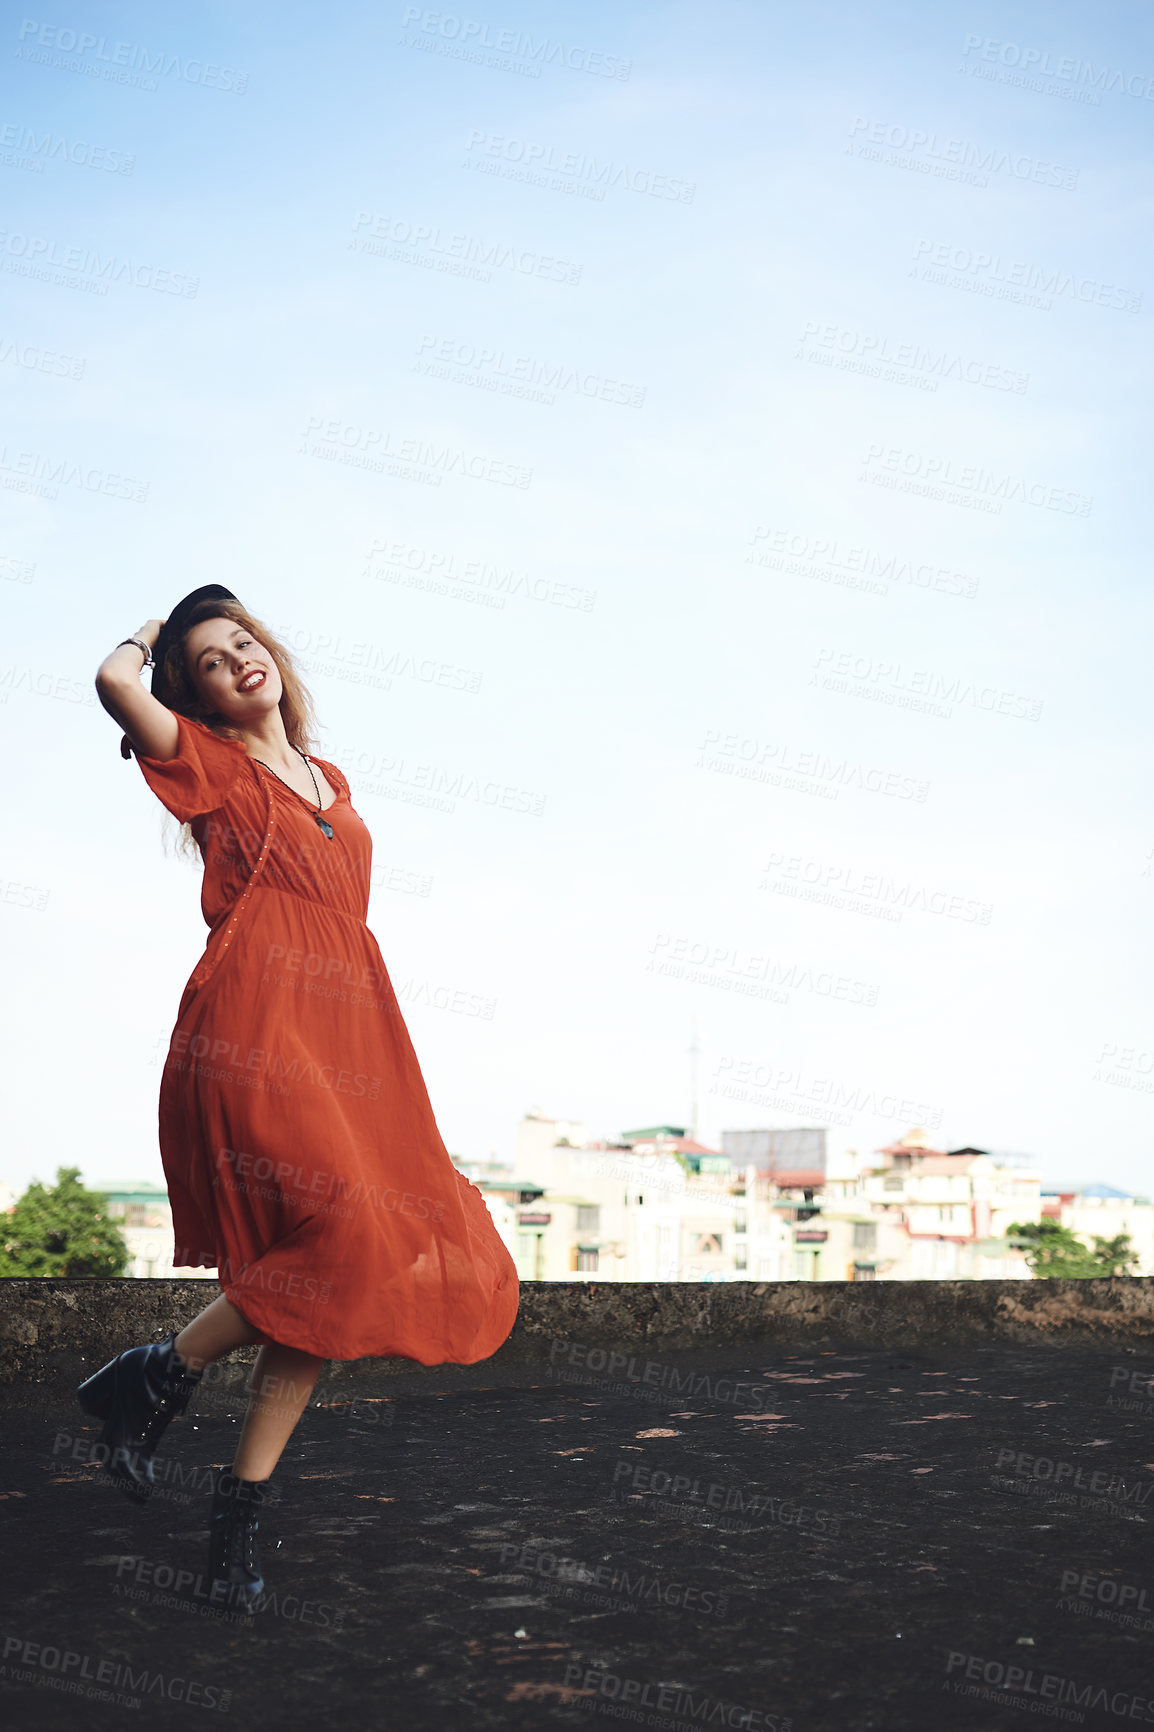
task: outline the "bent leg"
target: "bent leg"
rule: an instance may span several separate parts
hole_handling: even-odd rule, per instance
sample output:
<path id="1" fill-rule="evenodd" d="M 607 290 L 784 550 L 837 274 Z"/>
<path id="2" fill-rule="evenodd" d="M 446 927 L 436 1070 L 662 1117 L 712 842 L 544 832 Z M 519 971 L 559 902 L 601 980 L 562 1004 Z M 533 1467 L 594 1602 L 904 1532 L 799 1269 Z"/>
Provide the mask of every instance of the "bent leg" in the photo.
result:
<path id="1" fill-rule="evenodd" d="M 249 1323 L 225 1295 L 221 1294 L 175 1337 L 174 1347 L 177 1354 L 191 1372 L 199 1373 L 209 1364 L 238 1347 L 267 1339 L 264 1334 Z"/>

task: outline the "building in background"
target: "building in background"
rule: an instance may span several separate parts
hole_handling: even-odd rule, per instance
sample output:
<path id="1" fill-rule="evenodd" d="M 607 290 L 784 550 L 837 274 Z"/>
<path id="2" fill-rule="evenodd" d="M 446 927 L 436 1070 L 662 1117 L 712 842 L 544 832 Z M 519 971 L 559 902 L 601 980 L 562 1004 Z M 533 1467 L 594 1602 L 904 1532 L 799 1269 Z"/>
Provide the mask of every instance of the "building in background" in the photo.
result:
<path id="1" fill-rule="evenodd" d="M 933 1149 L 923 1131 L 911 1130 L 899 1141 L 875 1151 L 881 1161 L 863 1168 L 858 1195 L 877 1225 L 878 1241 L 871 1274 L 867 1266 L 860 1271 L 865 1278 L 956 1279 L 1031 1278 L 1023 1253 L 1006 1247 L 1004 1235 L 1014 1222 L 1037 1222 L 1041 1217 L 1041 1175 L 1038 1169 L 1002 1164 L 989 1152 L 970 1147 L 949 1151 Z"/>
<path id="2" fill-rule="evenodd" d="M 709 1281 L 747 1278 L 753 1241 L 745 1173 L 735 1173 L 729 1157 L 688 1137 L 682 1126 L 658 1125 L 627 1132 L 615 1141 L 589 1139 L 585 1127 L 573 1121 L 551 1120 L 535 1109 L 518 1126 L 513 1165 L 502 1172 L 476 1162 L 460 1167 L 481 1189 L 522 1279 L 622 1281 L 694 1280 Z M 780 1278 L 781 1251 L 788 1237 L 772 1218 L 763 1225 L 780 1249 L 767 1265 L 764 1278 Z"/>
<path id="3" fill-rule="evenodd" d="M 552 1120 L 536 1108 L 518 1126 L 514 1163 L 507 1169 L 464 1167 L 482 1190 L 523 1279 L 620 1281 L 953 1279 L 1030 1278 L 1024 1256 L 1003 1242 L 1009 1224 L 1041 1218 L 1041 1173 L 974 1148 L 936 1150 L 923 1131 L 911 1130 L 899 1141 L 867 1154 L 831 1150 L 825 1129 L 726 1131 L 720 1151 L 687 1137 L 683 1126 L 663 1124 L 626 1132 L 614 1141 L 592 1140 L 578 1121 Z"/>
<path id="4" fill-rule="evenodd" d="M 172 1213 L 166 1189 L 147 1181 L 131 1180 L 108 1180 L 89 1184 L 86 1188 L 104 1196 L 108 1218 L 117 1225 L 129 1248 L 130 1260 L 124 1272 L 125 1276 L 136 1278 L 199 1278 L 214 1280 L 216 1272 L 201 1268 L 177 1268 L 172 1265 L 173 1239 Z"/>
<path id="5" fill-rule="evenodd" d="M 772 1175 L 780 1171 L 792 1172 L 803 1171 L 825 1174 L 827 1163 L 827 1132 L 825 1128 L 727 1130 L 722 1132 L 722 1152 L 730 1158 L 736 1167 L 755 1166 L 760 1173 Z"/>
<path id="6" fill-rule="evenodd" d="M 1092 1183 L 1074 1191 L 1044 1191 L 1042 1195 L 1042 1215 L 1072 1230 L 1088 1249 L 1093 1249 L 1094 1237 L 1108 1241 L 1123 1233 L 1129 1235 L 1139 1260 L 1131 1272 L 1138 1275 L 1154 1275 L 1154 1207 L 1147 1198 L 1135 1196 L 1104 1183 Z"/>
<path id="7" fill-rule="evenodd" d="M 1154 1204 L 1104 1183 L 1043 1192 L 1040 1172 L 1020 1157 L 969 1147 L 948 1151 L 934 1148 L 924 1130 L 912 1129 L 897 1141 L 865 1153 L 833 1145 L 825 1128 L 724 1131 L 720 1150 L 687 1136 L 684 1125 L 658 1124 L 623 1132 L 614 1140 L 592 1139 L 581 1121 L 551 1118 L 534 1107 L 517 1126 L 513 1159 L 454 1160 L 459 1170 L 479 1187 L 522 1281 L 730 1281 L 1031 1278 L 1024 1256 L 1004 1243 L 1010 1224 L 1051 1218 L 1072 1229 L 1085 1244 L 1128 1234 L 1139 1257 L 1136 1274 L 1154 1274 Z M 172 1215 L 165 1189 L 145 1180 L 94 1183 L 130 1247 L 128 1276 L 215 1279 L 215 1271 L 171 1267 Z"/>

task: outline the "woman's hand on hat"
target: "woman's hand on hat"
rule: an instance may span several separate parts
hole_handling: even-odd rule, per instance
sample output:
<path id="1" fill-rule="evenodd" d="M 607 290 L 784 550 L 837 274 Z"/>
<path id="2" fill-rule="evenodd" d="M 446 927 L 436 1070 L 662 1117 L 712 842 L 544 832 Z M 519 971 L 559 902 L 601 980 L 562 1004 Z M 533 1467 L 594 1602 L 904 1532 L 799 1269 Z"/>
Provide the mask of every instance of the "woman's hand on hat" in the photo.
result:
<path id="1" fill-rule="evenodd" d="M 147 620 L 138 630 L 136 635 L 144 639 L 149 644 L 150 648 L 154 647 L 161 630 L 166 622 L 162 619 L 154 619 Z"/>

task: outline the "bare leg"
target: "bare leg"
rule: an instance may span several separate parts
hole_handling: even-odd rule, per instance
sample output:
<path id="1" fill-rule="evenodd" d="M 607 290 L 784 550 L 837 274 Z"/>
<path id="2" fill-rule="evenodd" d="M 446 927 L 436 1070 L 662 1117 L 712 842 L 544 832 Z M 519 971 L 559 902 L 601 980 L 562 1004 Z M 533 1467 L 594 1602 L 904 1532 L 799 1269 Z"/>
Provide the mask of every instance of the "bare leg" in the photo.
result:
<path id="1" fill-rule="evenodd" d="M 262 1332 L 254 1328 L 222 1293 L 178 1334 L 174 1343 L 176 1352 L 191 1372 L 198 1372 L 237 1347 L 266 1339 Z"/>
<path id="2" fill-rule="evenodd" d="M 250 1399 L 233 1466 L 233 1473 L 240 1479 L 264 1481 L 271 1475 L 311 1395 L 325 1360 L 277 1342 L 264 1345 L 257 1357 L 249 1387 Z"/>
<path id="3" fill-rule="evenodd" d="M 272 1474 L 315 1386 L 325 1360 L 288 1346 L 269 1341 L 265 1334 L 250 1324 L 223 1293 L 176 1336 L 174 1348 L 190 1371 L 198 1372 L 239 1346 L 263 1342 L 248 1385 L 250 1400 L 232 1468 L 237 1477 L 249 1480 L 265 1480 Z"/>

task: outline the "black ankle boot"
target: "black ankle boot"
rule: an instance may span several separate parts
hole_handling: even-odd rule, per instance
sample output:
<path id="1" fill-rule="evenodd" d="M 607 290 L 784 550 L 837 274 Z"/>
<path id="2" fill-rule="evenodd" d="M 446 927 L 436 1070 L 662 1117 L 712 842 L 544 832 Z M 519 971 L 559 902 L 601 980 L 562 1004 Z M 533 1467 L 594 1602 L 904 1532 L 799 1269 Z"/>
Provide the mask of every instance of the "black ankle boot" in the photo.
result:
<path id="1" fill-rule="evenodd" d="M 217 1606 L 253 1611 L 264 1588 L 257 1546 L 260 1508 L 269 1498 L 268 1481 L 250 1481 L 238 1478 L 229 1470 L 221 1469 L 214 1485 L 209 1541 L 209 1572 L 208 1597 Z"/>
<path id="2" fill-rule="evenodd" d="M 105 1421 L 93 1458 L 107 1468 L 117 1486 L 140 1502 L 150 1497 L 155 1483 L 152 1458 L 161 1434 L 175 1415 L 183 1413 L 202 1374 L 190 1372 L 175 1351 L 175 1330 L 161 1342 L 130 1348 L 87 1379 L 77 1388 L 77 1398 L 85 1412 Z"/>

